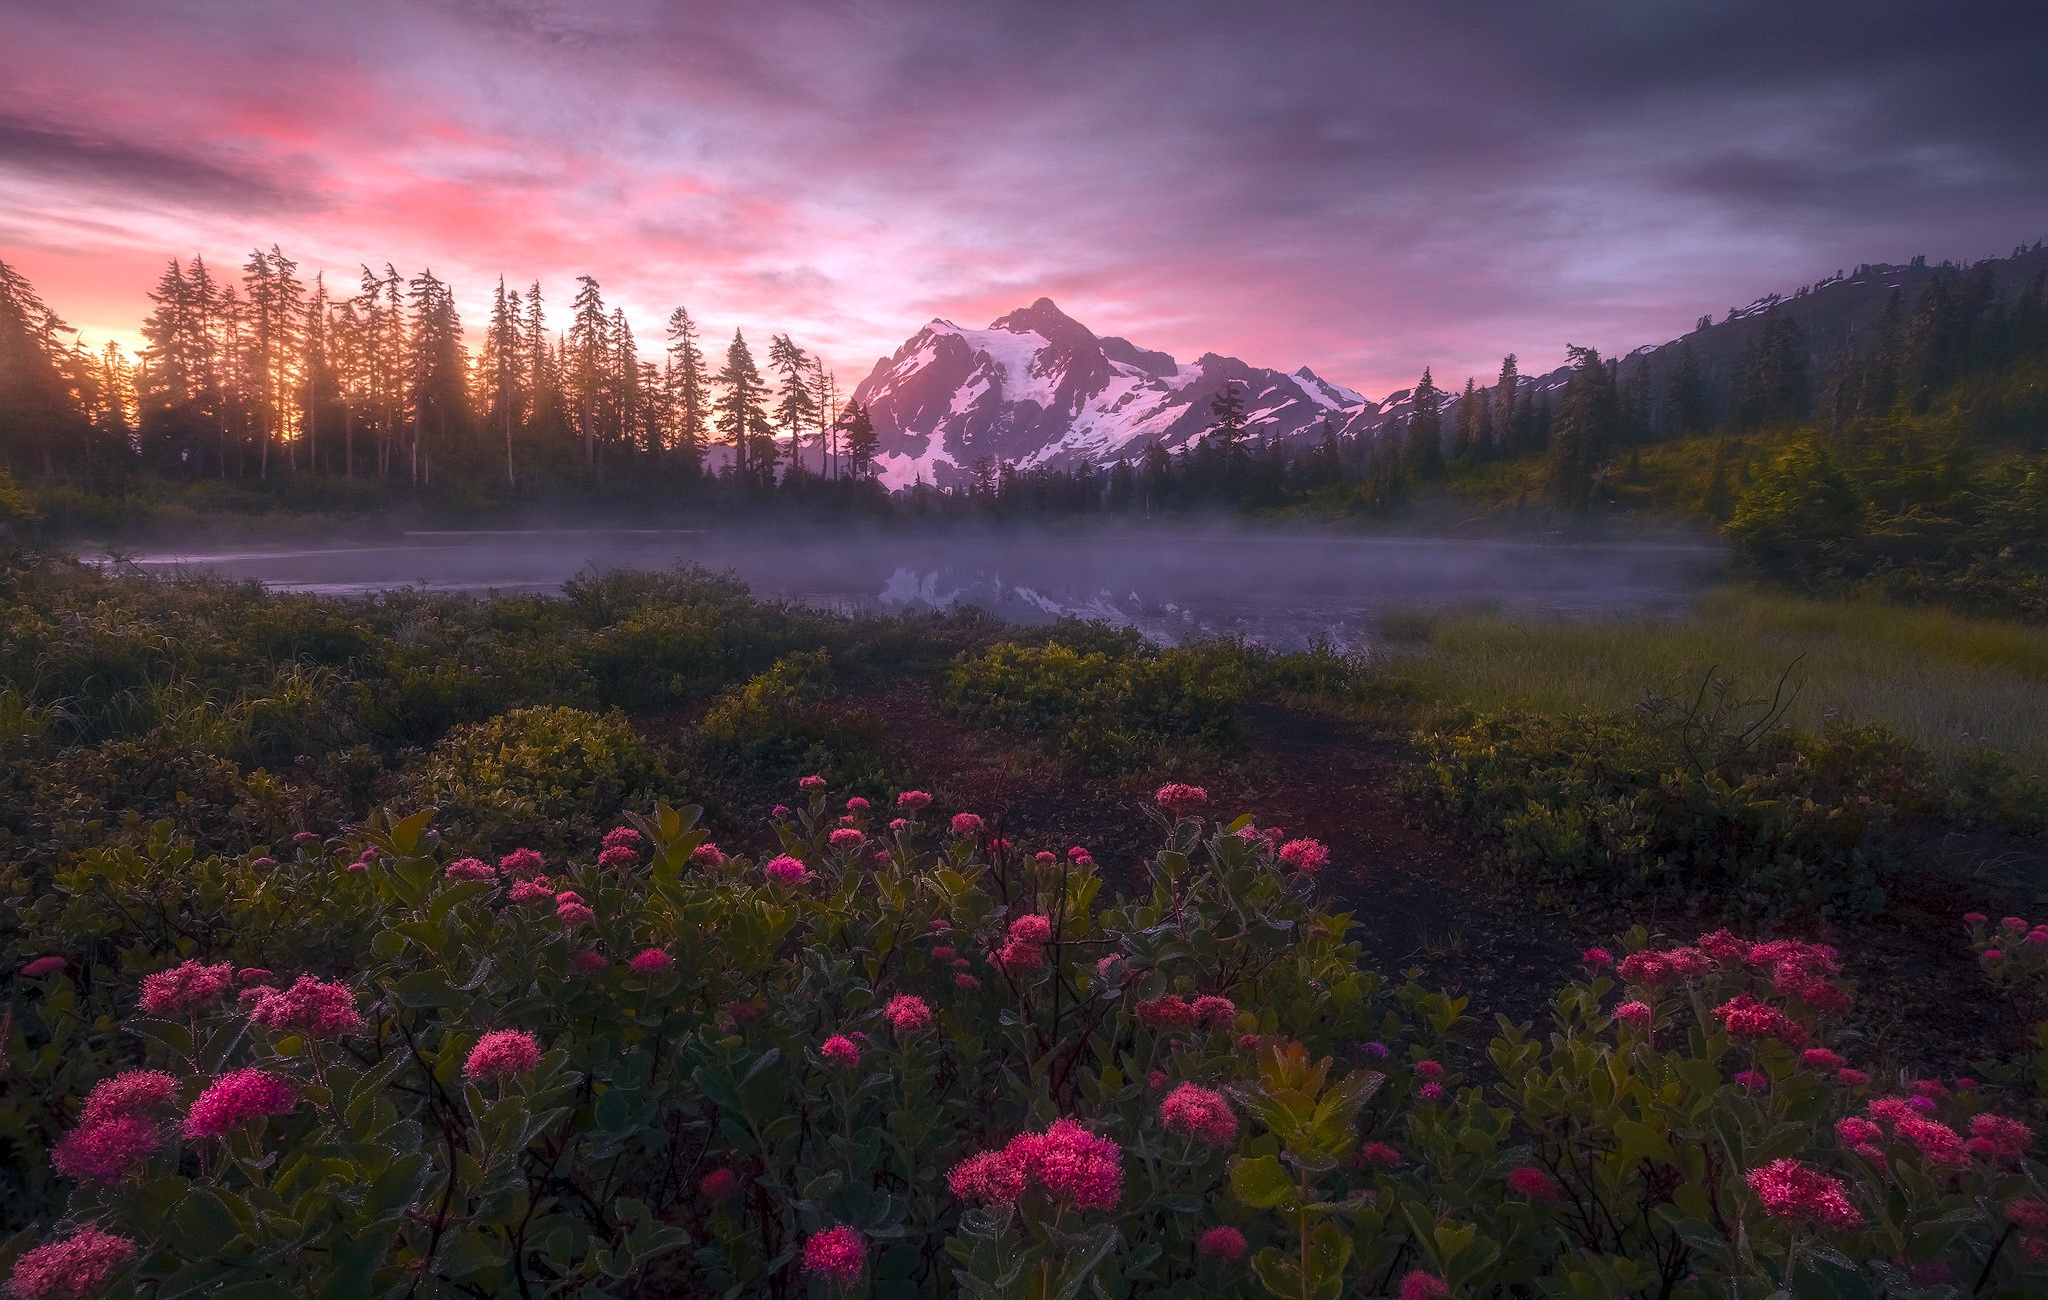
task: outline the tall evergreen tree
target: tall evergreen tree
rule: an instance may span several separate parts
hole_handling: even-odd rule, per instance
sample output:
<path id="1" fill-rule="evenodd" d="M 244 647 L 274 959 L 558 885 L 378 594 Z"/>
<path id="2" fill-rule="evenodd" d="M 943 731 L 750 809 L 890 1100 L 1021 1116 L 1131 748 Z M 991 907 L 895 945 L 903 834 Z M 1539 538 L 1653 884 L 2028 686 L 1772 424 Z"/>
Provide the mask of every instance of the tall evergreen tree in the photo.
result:
<path id="1" fill-rule="evenodd" d="M 817 399 L 812 387 L 811 358 L 785 334 L 772 335 L 769 359 L 780 380 L 780 392 L 775 411 L 775 421 L 790 439 L 790 465 L 793 473 L 802 474 L 801 439 L 815 424 L 818 412 Z"/>
<path id="2" fill-rule="evenodd" d="M 1678 357 L 1666 388 L 1665 408 L 1669 434 L 1675 437 L 1684 437 L 1704 431 L 1709 421 L 1706 390 L 1698 359 L 1691 346 L 1690 338 L 1681 341 Z"/>
<path id="3" fill-rule="evenodd" d="M 414 483 L 431 480 L 433 449 L 442 449 L 444 460 L 451 447 L 451 437 L 466 429 L 467 358 L 452 290 L 429 271 L 423 271 L 410 281 L 411 324 L 407 368 L 407 408 Z"/>
<path id="4" fill-rule="evenodd" d="M 523 334 L 518 291 L 508 293 L 501 275 L 493 296 L 491 315 L 485 336 L 480 377 L 486 387 L 481 405 L 488 423 L 502 436 L 505 454 L 506 481 L 508 490 L 516 488 L 514 430 L 519 421 L 522 391 L 525 385 L 527 349 Z"/>
<path id="5" fill-rule="evenodd" d="M 1575 346 L 1566 349 L 1574 368 L 1560 401 L 1555 426 L 1548 450 L 1551 493 L 1558 506 L 1577 514 L 1588 513 L 1594 504 L 1597 479 L 1618 441 L 1620 418 L 1613 368 L 1602 361 L 1595 349 Z"/>
<path id="6" fill-rule="evenodd" d="M 734 447 L 733 475 L 740 483 L 753 483 L 756 472 L 755 468 L 761 433 L 770 427 L 762 404 L 768 392 L 741 332 L 737 330 L 727 352 L 726 363 L 715 378 L 722 389 L 715 404 L 717 427 Z"/>
<path id="7" fill-rule="evenodd" d="M 870 472 L 878 444 L 877 435 L 868 409 L 860 403 L 850 403 L 840 423 L 843 434 L 843 443 L 851 476 L 857 479 L 866 477 Z"/>
<path id="8" fill-rule="evenodd" d="M 1412 394 L 1406 442 L 1406 467 L 1412 475 L 1424 481 L 1441 479 L 1445 470 L 1442 442 L 1442 392 L 1434 385 L 1430 368 L 1426 367 Z"/>
<path id="9" fill-rule="evenodd" d="M 12 469 L 36 468 L 46 475 L 58 474 L 62 443 L 81 434 L 87 425 L 86 413 L 78 403 L 73 371 L 75 362 L 63 336 L 72 331 L 43 301 L 24 276 L 4 262 L 0 262 L 0 465 Z"/>
<path id="10" fill-rule="evenodd" d="M 707 366 L 699 341 L 696 325 L 685 308 L 679 305 L 672 312 L 667 322 L 668 350 L 668 389 L 675 412 L 676 450 L 687 471 L 694 474 L 701 468 L 710 405 Z"/>
<path id="11" fill-rule="evenodd" d="M 1513 455 L 1522 450 L 1517 415 L 1517 403 L 1520 392 L 1520 380 L 1517 355 L 1510 353 L 1504 356 L 1498 378 L 1492 391 L 1494 404 L 1493 421 L 1495 440 L 1501 454 Z"/>
<path id="12" fill-rule="evenodd" d="M 579 290 L 572 304 L 572 323 L 566 340 L 567 358 L 563 380 L 569 409 L 582 440 L 586 466 L 594 469 L 597 462 L 597 441 L 605 407 L 613 361 L 610 318 L 606 312 L 597 280 L 587 275 L 578 277 Z"/>

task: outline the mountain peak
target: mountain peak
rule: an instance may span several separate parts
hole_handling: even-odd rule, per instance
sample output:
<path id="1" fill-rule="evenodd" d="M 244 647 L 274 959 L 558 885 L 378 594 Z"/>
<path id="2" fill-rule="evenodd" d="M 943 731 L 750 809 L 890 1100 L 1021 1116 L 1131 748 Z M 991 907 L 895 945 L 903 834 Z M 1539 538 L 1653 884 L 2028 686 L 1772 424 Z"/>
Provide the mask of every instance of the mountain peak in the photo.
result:
<path id="1" fill-rule="evenodd" d="M 1036 332 L 1054 344 L 1093 344 L 1097 338 L 1087 328 L 1062 312 L 1050 298 L 1041 296 L 1028 307 L 1017 309 L 995 320 L 989 328 L 1016 333 Z"/>

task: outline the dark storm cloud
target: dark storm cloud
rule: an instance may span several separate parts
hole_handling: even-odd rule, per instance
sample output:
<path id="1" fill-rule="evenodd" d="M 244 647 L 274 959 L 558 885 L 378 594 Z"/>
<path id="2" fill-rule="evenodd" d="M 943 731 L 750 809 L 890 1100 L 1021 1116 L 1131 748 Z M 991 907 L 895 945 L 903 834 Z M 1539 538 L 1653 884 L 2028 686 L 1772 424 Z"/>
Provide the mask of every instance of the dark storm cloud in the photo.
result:
<path id="1" fill-rule="evenodd" d="M 305 200 L 271 178 L 204 157 L 189 150 L 100 133 L 75 130 L 0 114 L 0 169 L 73 181 L 82 180 L 119 190 L 127 195 L 237 211 L 279 211 L 303 206 Z"/>

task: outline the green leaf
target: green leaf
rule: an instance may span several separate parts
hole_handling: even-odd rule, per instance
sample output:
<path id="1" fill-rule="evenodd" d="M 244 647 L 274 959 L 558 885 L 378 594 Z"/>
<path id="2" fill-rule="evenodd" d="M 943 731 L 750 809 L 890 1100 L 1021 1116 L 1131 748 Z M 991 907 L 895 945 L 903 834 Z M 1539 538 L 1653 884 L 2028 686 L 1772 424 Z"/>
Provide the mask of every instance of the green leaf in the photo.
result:
<path id="1" fill-rule="evenodd" d="M 187 1256 L 211 1257 L 220 1255 L 242 1232 L 241 1224 L 221 1199 L 225 1194 L 209 1188 L 194 1187 L 180 1203 L 172 1218 L 180 1251 Z"/>
<path id="2" fill-rule="evenodd" d="M 1236 1158 L 1231 1161 L 1229 1173 L 1233 1193 L 1248 1206 L 1265 1209 L 1280 1207 L 1292 1201 L 1297 1189 L 1276 1156 L 1264 1155 L 1252 1158 Z"/>

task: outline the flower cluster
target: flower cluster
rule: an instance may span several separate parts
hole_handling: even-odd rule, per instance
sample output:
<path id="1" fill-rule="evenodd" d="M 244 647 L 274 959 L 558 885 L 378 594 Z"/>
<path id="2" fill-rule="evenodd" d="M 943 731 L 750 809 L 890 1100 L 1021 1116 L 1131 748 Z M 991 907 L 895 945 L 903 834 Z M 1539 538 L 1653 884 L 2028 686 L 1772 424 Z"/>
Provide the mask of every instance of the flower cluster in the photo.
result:
<path id="1" fill-rule="evenodd" d="M 801 884 L 809 878 L 808 868 L 801 860 L 785 854 L 776 856 L 763 866 L 764 873 L 769 879 L 786 884 Z"/>
<path id="2" fill-rule="evenodd" d="M 1864 1216 L 1848 1201 L 1846 1186 L 1842 1181 L 1814 1170 L 1793 1158 L 1781 1158 L 1748 1173 L 1747 1181 L 1767 1214 L 1775 1218 L 1796 1223 L 1812 1223 L 1838 1230 L 1851 1229 L 1861 1225 Z"/>
<path id="3" fill-rule="evenodd" d="M 906 1034 L 929 1028 L 934 1024 L 933 1012 L 924 1000 L 912 995 L 899 995 L 892 998 L 884 1010 L 884 1016 L 897 1033 Z"/>
<path id="4" fill-rule="evenodd" d="M 529 1032 L 509 1029 L 492 1031 L 483 1035 L 469 1053 L 464 1064 L 464 1075 L 473 1082 L 489 1082 L 502 1083 L 512 1078 L 534 1072 L 539 1061 L 540 1049 L 536 1038 Z"/>
<path id="5" fill-rule="evenodd" d="M 803 1252 L 803 1270 L 807 1274 L 824 1278 L 827 1282 L 848 1288 L 860 1281 L 865 1264 L 865 1248 L 858 1233 L 851 1226 L 840 1225 L 815 1234 L 806 1240 Z"/>
<path id="6" fill-rule="evenodd" d="M 1228 1146 L 1236 1141 L 1239 1122 L 1222 1093 L 1191 1083 L 1182 1083 L 1161 1102 L 1160 1111 L 1161 1121 L 1169 1131 L 1186 1136 L 1212 1146 Z"/>
<path id="7" fill-rule="evenodd" d="M 1045 965 L 1044 947 L 1050 943 L 1053 931 L 1050 920 L 1043 915 L 1027 914 L 1015 918 L 1008 928 L 1003 946 L 989 956 L 991 963 L 1001 970 L 1013 974 L 1039 969 Z"/>
<path id="8" fill-rule="evenodd" d="M 162 1017 L 183 1015 L 224 997 L 232 986 L 233 974 L 232 962 L 209 965 L 191 959 L 173 968 L 146 976 L 142 984 L 140 1007 L 145 1014 Z"/>
<path id="9" fill-rule="evenodd" d="M 265 1117 L 287 1113 L 296 1107 L 299 1096 L 284 1078 L 257 1068 L 247 1067 L 227 1074 L 210 1086 L 195 1100 L 187 1114 L 182 1130 L 183 1136 L 195 1140 L 218 1140 L 245 1124 Z"/>
<path id="10" fill-rule="evenodd" d="M 69 1236 L 25 1252 L 17 1261 L 8 1282 L 8 1291 L 19 1300 L 79 1300 L 100 1293 L 117 1272 L 133 1261 L 138 1253 L 135 1242 L 88 1225 Z"/>
<path id="11" fill-rule="evenodd" d="M 1281 863 L 1304 874 L 1312 875 L 1328 864 L 1330 854 L 1326 845 L 1314 839 L 1300 838 L 1284 842 L 1275 855 Z"/>
<path id="12" fill-rule="evenodd" d="M 1177 816 L 1184 816 L 1208 802 L 1208 793 L 1204 788 L 1184 783 L 1170 783 L 1160 787 L 1155 794 L 1155 803 Z"/>
<path id="13" fill-rule="evenodd" d="M 288 989 L 267 991 L 257 998 L 249 1013 L 251 1023 L 277 1033 L 297 1033 L 314 1040 L 329 1040 L 360 1032 L 365 1024 L 357 1008 L 353 991 L 344 984 L 323 982 L 310 975 L 301 975 Z"/>
<path id="14" fill-rule="evenodd" d="M 1052 1200 L 1083 1209 L 1113 1210 L 1123 1195 L 1122 1151 L 1115 1142 L 1092 1133 L 1071 1119 L 1058 1119 L 1043 1133 L 1020 1133 L 1001 1149 L 978 1154 L 956 1166 L 948 1175 L 949 1185 L 956 1195 L 1003 1208 L 1014 1204 L 1028 1187 L 1037 1186 Z"/>

